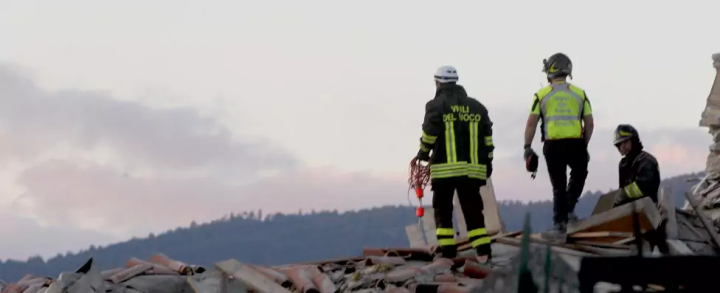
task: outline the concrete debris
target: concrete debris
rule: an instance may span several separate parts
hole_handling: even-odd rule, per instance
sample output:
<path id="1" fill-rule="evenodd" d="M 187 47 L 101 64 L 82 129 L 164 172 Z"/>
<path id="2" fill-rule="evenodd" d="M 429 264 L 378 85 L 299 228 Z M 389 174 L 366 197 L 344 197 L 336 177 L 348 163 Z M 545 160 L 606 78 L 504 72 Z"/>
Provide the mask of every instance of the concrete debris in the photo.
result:
<path id="1" fill-rule="evenodd" d="M 698 202 L 701 209 L 705 210 L 707 215 L 710 220 L 716 227 L 720 228 L 720 52 L 712 56 L 713 60 L 713 64 L 716 70 L 716 76 L 714 82 L 707 100 L 706 107 L 702 113 L 699 125 L 702 127 L 708 127 L 710 135 L 712 135 L 713 141 L 709 148 L 709 153 L 706 164 L 706 176 L 694 188 L 693 197 Z M 685 211 L 694 211 L 688 200 L 683 208 Z"/>

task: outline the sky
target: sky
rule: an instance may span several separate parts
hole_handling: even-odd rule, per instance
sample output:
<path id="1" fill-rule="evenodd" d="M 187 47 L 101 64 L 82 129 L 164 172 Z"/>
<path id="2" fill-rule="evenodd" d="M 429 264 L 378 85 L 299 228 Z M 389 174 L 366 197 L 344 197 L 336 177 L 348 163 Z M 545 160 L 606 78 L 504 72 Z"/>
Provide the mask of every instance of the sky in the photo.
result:
<path id="1" fill-rule="evenodd" d="M 407 167 L 417 150 L 425 102 L 434 97 L 433 72 L 443 64 L 457 67 L 461 85 L 488 108 L 494 124 L 495 158 L 493 180 L 498 200 L 550 200 L 551 189 L 543 161 L 537 179 L 531 180 L 522 160 L 523 130 L 534 92 L 546 83 L 540 61 L 559 51 L 568 54 L 575 64 L 572 83 L 586 90 L 593 106 L 596 128 L 590 147 L 591 158 L 586 190 L 610 190 L 618 187 L 617 166 L 620 156 L 611 144 L 613 128 L 621 122 L 636 125 L 647 149 L 658 158 L 663 178 L 703 170 L 712 138 L 698 123 L 716 74 L 710 56 L 720 51 L 720 40 L 716 36 L 718 1 L 494 1 L 202 1 L 0 1 L 0 235 L 0 259 L 24 259 L 33 255 L 48 256 L 161 232 L 196 221 L 206 222 L 234 212 L 262 209 L 266 213 L 336 209 L 340 211 L 390 204 L 407 204 Z M 539 133 L 533 146 L 540 151 Z"/>

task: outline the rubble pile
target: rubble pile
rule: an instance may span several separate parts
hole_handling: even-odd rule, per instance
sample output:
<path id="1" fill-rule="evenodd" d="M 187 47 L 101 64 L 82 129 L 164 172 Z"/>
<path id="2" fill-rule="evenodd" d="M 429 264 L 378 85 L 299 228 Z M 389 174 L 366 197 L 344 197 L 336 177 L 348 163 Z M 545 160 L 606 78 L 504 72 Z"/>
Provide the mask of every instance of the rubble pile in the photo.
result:
<path id="1" fill-rule="evenodd" d="M 709 127 L 709 132 L 713 138 L 713 144 L 710 145 L 710 149 L 706 165 L 706 177 L 694 187 L 695 191 L 695 199 L 699 204 L 707 213 L 714 225 L 720 229 L 720 52 L 713 55 L 714 66 L 717 72 L 713 85 L 707 100 L 706 106 L 702 114 L 699 124 L 702 127 Z M 683 209 L 689 211 L 694 209 L 687 201 Z"/>
<path id="2" fill-rule="evenodd" d="M 552 292 L 577 292 L 581 258 L 591 256 L 626 256 L 638 254 L 638 246 L 643 255 L 659 254 L 658 249 L 652 247 L 643 239 L 641 247 L 634 241 L 632 213 L 636 212 L 641 233 L 659 229 L 667 214 L 674 214 L 675 225 L 666 225 L 665 229 L 675 229 L 674 237 L 666 239 L 672 255 L 715 254 L 719 249 L 710 239 L 715 232 L 705 229 L 694 214 L 677 209 L 662 214 L 648 197 L 624 205 L 609 209 L 597 208 L 594 214 L 569 227 L 567 242 L 549 242 L 541 238 L 539 233 L 524 236 L 528 244 L 527 254 L 522 253 L 523 234 L 519 231 L 498 233 L 492 236 L 493 265 L 481 265 L 474 260 L 474 253 L 467 238 L 458 238 L 459 255 L 456 259 L 434 258 L 435 246 L 402 248 L 365 248 L 360 256 L 348 258 L 278 266 L 263 266 L 245 263 L 232 259 L 215 263 L 214 268 L 191 266 L 159 254 L 145 261 L 133 257 L 121 268 L 99 271 L 94 267 L 92 258 L 75 272 L 62 274 L 56 279 L 29 275 L 16 282 L 0 286 L 0 293 L 91 293 L 96 292 L 119 293 L 214 293 L 237 292 L 280 293 L 392 292 L 396 293 L 423 292 L 453 293 L 516 292 L 521 263 L 532 272 L 532 278 L 539 288 L 550 287 Z"/>

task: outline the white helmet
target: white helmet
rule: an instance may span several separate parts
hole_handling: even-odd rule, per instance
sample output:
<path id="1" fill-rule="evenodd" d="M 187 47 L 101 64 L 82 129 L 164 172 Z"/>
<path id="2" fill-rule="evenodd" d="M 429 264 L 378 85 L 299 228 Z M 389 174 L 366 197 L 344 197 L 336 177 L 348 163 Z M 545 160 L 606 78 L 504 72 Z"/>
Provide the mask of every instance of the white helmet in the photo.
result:
<path id="1" fill-rule="evenodd" d="M 457 82 L 459 78 L 457 72 L 457 70 L 452 66 L 443 66 L 439 68 L 438 68 L 434 76 L 435 80 L 441 83 L 453 82 Z"/>

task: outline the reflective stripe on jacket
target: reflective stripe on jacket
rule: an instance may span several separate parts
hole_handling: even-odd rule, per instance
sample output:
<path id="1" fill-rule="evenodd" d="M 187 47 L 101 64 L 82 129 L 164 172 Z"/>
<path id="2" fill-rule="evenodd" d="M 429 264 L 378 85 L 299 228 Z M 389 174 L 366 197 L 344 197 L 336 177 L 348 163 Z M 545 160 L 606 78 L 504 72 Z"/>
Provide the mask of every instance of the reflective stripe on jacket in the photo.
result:
<path id="1" fill-rule="evenodd" d="M 619 188 L 623 189 L 622 196 L 622 203 L 629 202 L 644 197 L 650 197 L 655 203 L 659 202 L 657 196 L 661 181 L 658 163 L 655 157 L 644 151 L 628 155 L 621 160 L 619 166 Z"/>
<path id="2" fill-rule="evenodd" d="M 487 180 L 492 172 L 492 161 L 494 147 L 492 137 L 492 122 L 488 114 L 488 110 L 477 100 L 469 97 L 462 86 L 454 84 L 442 84 L 436 91 L 436 95 L 434 99 L 426 103 L 424 122 L 422 126 L 423 133 L 420 142 L 420 149 L 425 152 L 433 151 L 431 159 L 431 179 L 436 179 L 467 176 L 474 179 Z"/>

